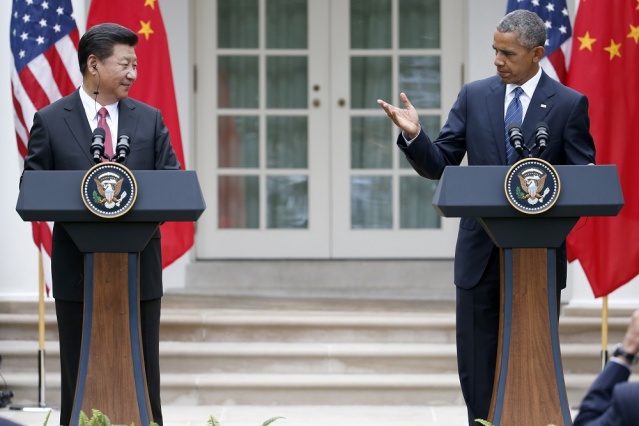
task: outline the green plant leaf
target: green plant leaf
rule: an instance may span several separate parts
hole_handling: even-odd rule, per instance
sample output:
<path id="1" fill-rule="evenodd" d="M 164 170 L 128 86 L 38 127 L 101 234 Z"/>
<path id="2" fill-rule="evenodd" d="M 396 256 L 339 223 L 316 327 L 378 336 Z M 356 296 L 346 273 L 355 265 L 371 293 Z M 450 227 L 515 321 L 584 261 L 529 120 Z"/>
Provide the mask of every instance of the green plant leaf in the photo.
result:
<path id="1" fill-rule="evenodd" d="M 208 421 L 207 424 L 209 426 L 221 426 L 220 422 L 213 416 L 210 416 Z"/>
<path id="2" fill-rule="evenodd" d="M 52 410 L 49 410 L 46 416 L 44 421 L 44 425 L 42 426 L 47 426 L 50 416 L 52 412 Z"/>
<path id="3" fill-rule="evenodd" d="M 481 419 L 475 419 L 474 421 L 481 424 L 485 426 L 494 426 L 491 422 Z"/>
<path id="4" fill-rule="evenodd" d="M 283 419 L 285 417 L 277 416 L 275 417 L 273 417 L 265 421 L 261 426 L 267 426 L 279 419 Z"/>

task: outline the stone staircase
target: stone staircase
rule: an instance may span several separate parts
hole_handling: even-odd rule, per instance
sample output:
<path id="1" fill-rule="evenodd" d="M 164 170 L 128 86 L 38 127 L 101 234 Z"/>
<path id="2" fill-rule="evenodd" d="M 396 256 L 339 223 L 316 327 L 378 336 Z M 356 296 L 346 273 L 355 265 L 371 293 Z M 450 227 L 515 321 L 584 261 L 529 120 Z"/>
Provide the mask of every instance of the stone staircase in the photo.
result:
<path id="1" fill-rule="evenodd" d="M 290 299 L 207 296 L 192 294 L 168 294 L 163 300 L 161 338 L 162 404 L 202 405 L 463 405 L 456 372 L 455 347 L 454 303 L 449 301 L 366 301 L 319 299 Z M 38 336 L 37 327 L 37 303 L 0 301 L 0 373 L 14 394 L 13 403 L 37 403 L 38 378 L 37 365 Z M 565 308 L 560 320 L 560 337 L 570 406 L 577 405 L 600 367 L 600 317 L 597 311 Z M 59 404 L 58 347 L 53 303 L 46 302 L 46 404 Z M 622 340 L 630 311 L 610 310 L 609 339 L 611 344 Z"/>

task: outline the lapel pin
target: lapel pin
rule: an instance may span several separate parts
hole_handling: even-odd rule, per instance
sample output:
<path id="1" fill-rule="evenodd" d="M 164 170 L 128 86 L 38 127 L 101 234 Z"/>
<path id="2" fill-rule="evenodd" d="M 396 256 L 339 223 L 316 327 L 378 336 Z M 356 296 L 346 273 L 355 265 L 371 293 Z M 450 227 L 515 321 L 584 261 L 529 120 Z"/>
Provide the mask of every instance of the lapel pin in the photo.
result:
<path id="1" fill-rule="evenodd" d="M 546 108 L 546 104 L 541 103 L 543 104 L 539 105 L 542 107 L 540 108 Z"/>

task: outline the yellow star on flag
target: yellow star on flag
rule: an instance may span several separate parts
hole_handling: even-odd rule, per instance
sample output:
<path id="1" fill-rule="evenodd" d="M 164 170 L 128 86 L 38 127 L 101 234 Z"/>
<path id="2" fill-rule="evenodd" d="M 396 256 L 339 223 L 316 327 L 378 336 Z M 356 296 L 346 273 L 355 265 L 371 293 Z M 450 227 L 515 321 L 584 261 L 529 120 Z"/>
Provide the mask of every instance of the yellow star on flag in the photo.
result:
<path id="1" fill-rule="evenodd" d="M 611 60 L 616 56 L 621 57 L 620 52 L 621 43 L 616 44 L 612 38 L 611 41 L 611 45 L 603 49 L 611 54 L 609 59 Z"/>
<path id="2" fill-rule="evenodd" d="M 141 27 L 141 28 L 138 32 L 138 34 L 144 34 L 144 35 L 147 41 L 149 38 L 150 34 L 153 34 L 154 32 L 151 28 L 151 24 L 150 20 L 145 23 L 144 21 L 140 21 Z"/>
<path id="3" fill-rule="evenodd" d="M 639 43 L 639 26 L 636 26 L 636 27 L 631 24 L 629 25 L 631 30 L 629 34 L 628 33 L 627 38 L 633 38 L 635 41 L 635 43 Z"/>
<path id="4" fill-rule="evenodd" d="M 155 1 L 157 0 L 145 0 L 145 3 L 143 7 L 150 6 L 154 11 L 155 7 Z"/>
<path id="5" fill-rule="evenodd" d="M 592 53 L 592 44 L 598 39 L 592 38 L 591 39 L 589 32 L 587 31 L 584 37 L 578 37 L 578 39 L 581 43 L 579 50 L 587 49 L 591 51 Z"/>

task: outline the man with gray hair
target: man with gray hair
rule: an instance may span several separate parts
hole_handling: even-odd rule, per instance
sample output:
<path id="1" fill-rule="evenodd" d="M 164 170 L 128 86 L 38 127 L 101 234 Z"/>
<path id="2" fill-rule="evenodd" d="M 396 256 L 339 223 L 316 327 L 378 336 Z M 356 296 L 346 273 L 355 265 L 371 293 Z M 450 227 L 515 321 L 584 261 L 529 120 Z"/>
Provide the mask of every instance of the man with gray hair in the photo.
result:
<path id="1" fill-rule="evenodd" d="M 447 166 L 458 166 L 467 154 L 468 165 L 509 165 L 517 161 L 519 155 L 509 142 L 507 128 L 513 122 L 519 125 L 532 155 L 557 165 L 583 165 L 595 162 L 595 147 L 589 131 L 588 102 L 586 97 L 550 78 L 538 64 L 545 54 L 546 30 L 544 22 L 533 11 L 517 10 L 505 16 L 499 23 L 494 33 L 493 46 L 495 57 L 496 76 L 470 83 L 463 86 L 444 126 L 435 140 L 431 140 L 421 128 L 418 115 L 405 93 L 399 94 L 404 108 L 394 106 L 382 100 L 377 101 L 394 123 L 402 130 L 396 142 L 418 174 L 429 179 L 439 179 Z M 457 356 L 459 377 L 468 412 L 469 424 L 474 426 L 476 418 L 488 419 L 496 366 L 500 305 L 500 251 L 474 217 L 463 217 L 460 222 L 455 258 Z M 557 251 L 556 280 L 558 289 L 564 288 L 566 279 L 566 253 L 564 243 Z M 536 126 L 541 121 L 547 122 L 550 139 L 542 154 L 533 146 Z"/>

